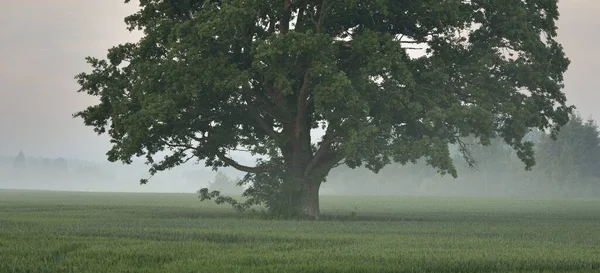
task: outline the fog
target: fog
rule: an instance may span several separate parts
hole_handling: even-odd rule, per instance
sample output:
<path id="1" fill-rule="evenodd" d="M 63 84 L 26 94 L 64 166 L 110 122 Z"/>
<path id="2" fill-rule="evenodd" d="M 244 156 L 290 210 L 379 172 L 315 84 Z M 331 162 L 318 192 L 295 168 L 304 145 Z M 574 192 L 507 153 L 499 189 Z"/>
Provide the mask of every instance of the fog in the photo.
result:
<path id="1" fill-rule="evenodd" d="M 166 172 L 158 173 L 147 185 L 139 185 L 139 179 L 148 177 L 148 166 L 140 163 L 136 163 L 129 165 L 99 161 L 98 162 L 68 158 L 57 158 L 35 157 L 23 154 L 12 157 L 0 157 L 0 188 L 9 189 L 26 189 L 72 191 L 145 192 L 167 192 L 192 193 L 210 184 L 215 179 L 215 173 L 210 169 L 195 165 L 188 165 Z M 228 176 L 235 177 L 241 176 L 241 173 L 228 168 L 225 172 Z"/>
<path id="2" fill-rule="evenodd" d="M 132 165 L 107 162 L 105 154 L 110 147 L 108 137 L 96 135 L 91 128 L 83 126 L 82 121 L 71 117 L 74 112 L 96 102 L 94 98 L 76 93 L 78 86 L 73 78 L 75 74 L 89 69 L 83 58 L 89 56 L 103 57 L 109 47 L 139 38 L 139 33 L 126 32 L 123 17 L 137 10 L 137 3 L 124 4 L 122 0 L 61 0 L 45 1 L 23 0 L 4 0 L 0 7 L 0 73 L 0 188 L 90 191 L 165 192 L 194 192 L 214 180 L 216 173 L 202 164 L 188 164 L 157 175 L 146 185 L 140 185 L 138 180 L 148 176 L 148 167 L 137 161 Z M 378 176 L 364 169 L 349 170 L 342 167 L 332 171 L 329 180 L 323 185 L 322 194 L 342 194 L 457 195 L 568 195 L 539 172 L 519 173 L 511 178 L 499 178 L 498 174 L 505 170 L 493 165 L 477 169 L 459 168 L 459 179 L 455 180 L 450 177 L 441 177 L 433 170 L 420 165 L 405 167 L 396 165 L 385 168 Z M 600 11 L 600 1 L 561 0 L 560 4 L 559 39 L 572 63 L 566 75 L 565 90 L 570 103 L 576 105 L 582 116 L 600 119 L 600 108 L 595 107 L 600 95 L 595 89 L 594 69 L 600 61 L 600 55 L 596 47 L 600 34 L 600 22 L 593 17 Z M 244 174 L 226 167 L 223 172 L 234 180 Z M 237 155 L 234 159 L 251 164 L 251 157 Z M 22 150 L 25 165 L 17 168 L 18 156 Z M 583 184 L 576 187 L 578 192 L 588 192 Z M 339 186 L 348 183 L 353 186 Z"/>
<path id="3" fill-rule="evenodd" d="M 456 147 L 451 146 L 451 151 L 459 178 L 448 175 L 443 176 L 422 161 L 406 165 L 394 164 L 388 165 L 376 174 L 365 168 L 351 169 L 345 166 L 334 168 L 321 188 L 321 195 L 351 195 L 442 196 L 505 196 L 570 197 L 600 197 L 600 138 L 596 124 L 576 116 L 564 128 L 555 141 L 540 131 L 529 133 L 527 139 L 533 141 L 537 153 L 536 164 L 532 170 L 526 171 L 523 164 L 514 151 L 500 139 L 494 139 L 489 146 L 483 147 L 473 138 L 466 138 L 464 143 L 470 147 L 470 155 L 476 162 L 475 166 L 468 165 Z M 0 188 L 81 191 L 159 192 L 193 193 L 205 186 L 229 195 L 240 195 L 244 189 L 235 185 L 244 174 L 230 168 L 223 168 L 217 173 L 201 165 L 187 164 L 154 176 L 149 184 L 143 185 L 136 183 L 140 178 L 148 177 L 147 166 L 140 163 L 129 165 L 105 162 L 97 162 L 74 159 L 33 157 L 21 153 L 13 157 L 0 157 Z M 246 158 L 240 163 L 251 164 L 252 158 Z"/>

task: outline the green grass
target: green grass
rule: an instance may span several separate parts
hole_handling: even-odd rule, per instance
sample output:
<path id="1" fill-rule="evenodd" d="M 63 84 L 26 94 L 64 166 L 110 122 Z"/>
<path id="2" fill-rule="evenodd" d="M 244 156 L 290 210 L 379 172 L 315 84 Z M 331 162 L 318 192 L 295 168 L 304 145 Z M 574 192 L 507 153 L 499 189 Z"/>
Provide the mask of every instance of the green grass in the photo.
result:
<path id="1" fill-rule="evenodd" d="M 192 194 L 81 193 L 29 191 L 0 191 L 0 272 L 287 272 L 600 272 L 600 200 L 572 200 L 406 197 L 322 197 L 323 220 L 316 222 L 262 220 L 255 215 L 241 215 L 224 206 L 220 207 L 208 202 L 202 203 Z"/>

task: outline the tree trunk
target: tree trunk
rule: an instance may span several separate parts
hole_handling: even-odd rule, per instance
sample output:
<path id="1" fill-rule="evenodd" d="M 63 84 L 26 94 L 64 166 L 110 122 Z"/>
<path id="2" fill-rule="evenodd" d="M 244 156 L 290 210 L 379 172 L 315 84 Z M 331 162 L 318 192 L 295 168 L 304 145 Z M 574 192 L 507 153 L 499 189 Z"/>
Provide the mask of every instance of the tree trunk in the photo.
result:
<path id="1" fill-rule="evenodd" d="M 287 192 L 286 196 L 288 196 L 284 202 L 278 206 L 280 209 L 279 211 L 289 217 L 298 217 L 302 219 L 317 220 L 319 219 L 320 210 L 319 195 L 320 181 L 317 182 L 303 179 L 295 179 L 296 186 L 293 186 L 291 181 L 287 186 L 291 186 Z"/>
<path id="2" fill-rule="evenodd" d="M 306 216 L 314 220 L 319 220 L 320 211 L 319 194 L 320 182 L 310 181 L 312 182 L 307 183 L 306 187 L 304 207 L 303 209 Z"/>
<path id="3" fill-rule="evenodd" d="M 332 152 L 328 148 L 330 144 L 322 145 L 317 152 L 313 152 L 311 146 L 309 130 L 301 130 L 303 129 L 310 128 L 309 123 L 301 122 L 296 123 L 304 126 L 295 127 L 294 133 L 290 138 L 296 138 L 296 141 L 288 143 L 288 145 L 282 148 L 282 153 L 286 170 L 286 176 L 283 187 L 283 192 L 287 192 L 290 197 L 284 206 L 288 207 L 283 210 L 289 212 L 288 216 L 304 218 L 305 219 L 318 220 L 320 212 L 319 192 L 320 186 L 330 171 L 340 159 Z"/>

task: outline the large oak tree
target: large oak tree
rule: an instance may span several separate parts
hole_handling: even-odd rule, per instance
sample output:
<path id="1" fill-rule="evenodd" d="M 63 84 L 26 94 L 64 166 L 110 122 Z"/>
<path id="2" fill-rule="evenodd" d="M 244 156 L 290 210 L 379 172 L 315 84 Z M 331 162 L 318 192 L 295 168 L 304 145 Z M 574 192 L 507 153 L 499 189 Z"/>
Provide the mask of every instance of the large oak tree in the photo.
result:
<path id="1" fill-rule="evenodd" d="M 244 0 L 140 0 L 140 10 L 125 19 L 130 29 L 142 30 L 144 35 L 139 42 L 122 44 L 109 49 L 106 59 L 87 58 L 94 71 L 77 75 L 80 91 L 100 98 L 100 103 L 74 114 L 99 133 L 109 133 L 113 147 L 107 154 L 110 161 L 131 162 L 133 157 L 146 156 L 151 173 L 171 168 L 191 159 L 203 160 L 209 167 L 231 166 L 248 174 L 247 204 L 265 203 L 272 212 L 290 215 L 304 214 L 316 218 L 319 214 L 319 188 L 330 170 L 338 164 L 346 164 L 351 167 L 364 166 L 376 172 L 390 162 L 409 163 L 421 158 L 444 174 L 457 175 L 448 150 L 449 144 L 459 143 L 461 136 L 476 136 L 484 144 L 497 135 L 515 149 L 528 169 L 534 164 L 532 146 L 522 138 L 532 128 L 556 130 L 568 121 L 572 107 L 567 105 L 562 84 L 569 62 L 556 38 L 556 21 L 559 15 L 556 0 Z M 254 166 L 241 165 L 230 156 L 230 151 L 237 149 L 263 156 Z M 319 127 L 324 133 L 321 139 L 311 139 L 311 132 Z M 408 55 L 417 46 L 427 51 L 421 56 Z M 204 190 L 201 197 L 210 198 L 218 195 Z M 157 160 L 155 154 L 167 153 L 165 159 Z"/>

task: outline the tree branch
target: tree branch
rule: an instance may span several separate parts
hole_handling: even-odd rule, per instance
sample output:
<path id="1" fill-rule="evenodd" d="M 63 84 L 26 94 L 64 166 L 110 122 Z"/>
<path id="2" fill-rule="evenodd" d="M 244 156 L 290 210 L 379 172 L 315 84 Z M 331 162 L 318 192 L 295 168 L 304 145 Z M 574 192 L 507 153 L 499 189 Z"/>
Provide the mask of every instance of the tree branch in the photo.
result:
<path id="1" fill-rule="evenodd" d="M 303 83 L 300 89 L 300 93 L 298 96 L 296 118 L 293 132 L 295 137 L 293 142 L 294 148 L 294 157 L 293 161 L 295 165 L 301 161 L 302 153 L 303 148 L 307 147 L 303 145 L 308 145 L 308 151 L 310 151 L 310 129 L 308 123 L 308 109 L 307 104 L 310 91 L 309 92 L 310 78 L 310 67 L 304 72 Z"/>
<path id="2" fill-rule="evenodd" d="M 290 11 L 291 5 L 291 0 L 284 0 L 284 6 L 283 15 L 280 21 L 280 31 L 283 35 L 289 31 L 289 25 L 291 17 L 291 9 Z"/>
<path id="3" fill-rule="evenodd" d="M 319 8 L 318 15 L 318 21 L 316 27 L 316 33 L 321 33 L 322 29 L 322 26 L 324 19 L 326 11 L 325 12 L 327 0 L 322 0 L 320 10 Z"/>
<path id="4" fill-rule="evenodd" d="M 242 165 L 230 158 L 225 155 L 225 152 L 219 151 L 216 154 L 218 158 L 222 161 L 228 166 L 230 166 L 238 170 L 243 172 L 254 173 L 262 173 L 267 172 L 271 169 L 267 167 L 253 167 Z"/>
<path id="5" fill-rule="evenodd" d="M 287 103 L 284 96 L 283 96 L 281 91 L 276 89 L 277 88 L 270 88 L 268 92 L 268 97 L 270 97 L 275 105 L 276 109 L 279 111 L 282 116 L 282 121 L 288 119 L 287 122 L 290 122 L 291 119 L 288 114 Z"/>
<path id="6" fill-rule="evenodd" d="M 303 28 L 302 28 L 305 24 L 304 20 L 305 20 L 306 15 L 305 13 L 306 7 L 307 6 L 303 5 L 299 7 L 295 30 L 299 32 L 303 32 Z"/>
<path id="7" fill-rule="evenodd" d="M 324 164 L 329 170 L 338 166 L 342 164 L 341 161 L 346 157 L 342 155 L 338 153 L 339 154 L 334 154 L 332 158 L 329 160 Z"/>
<path id="8" fill-rule="evenodd" d="M 322 163 L 323 157 L 324 159 L 328 153 L 329 155 L 331 151 L 330 149 L 333 142 L 335 141 L 336 137 L 333 133 L 333 129 L 331 129 L 331 125 L 329 125 L 321 143 L 319 148 L 309 163 L 304 172 L 305 177 L 309 176 L 312 171 L 320 164 Z"/>
<path id="9" fill-rule="evenodd" d="M 269 89 L 269 91 L 263 93 L 259 93 L 255 88 L 248 88 L 247 92 L 249 93 L 252 98 L 256 99 L 259 103 L 268 113 L 272 117 L 281 121 L 282 121 L 290 117 L 286 117 L 285 101 L 283 96 L 274 88 Z M 267 88 L 262 88 L 259 90 L 263 90 Z"/>
<path id="10" fill-rule="evenodd" d="M 272 124 L 270 124 L 261 116 L 259 111 L 257 107 L 247 98 L 245 99 L 249 112 L 257 122 L 260 127 L 265 131 L 265 133 L 275 140 L 277 142 L 281 141 L 281 137 L 280 133 L 276 132 L 273 128 Z"/>
<path id="11" fill-rule="evenodd" d="M 275 32 L 275 27 L 277 20 L 275 20 L 274 18 L 270 20 L 269 23 L 267 31 L 270 34 Z"/>
<path id="12" fill-rule="evenodd" d="M 403 49 L 416 50 L 422 50 L 425 48 L 415 47 L 402 47 Z"/>
<path id="13" fill-rule="evenodd" d="M 335 167 L 340 165 L 344 157 L 341 153 L 328 150 L 330 151 L 326 152 L 319 162 L 319 163 L 314 165 L 312 171 L 304 174 L 305 178 L 308 178 L 314 175 L 317 177 L 322 176 L 324 177 L 329 171 Z"/>
<path id="14" fill-rule="evenodd" d="M 270 168 L 264 167 L 253 167 L 247 166 L 240 164 L 234 160 L 226 156 L 225 152 L 219 151 L 215 155 L 228 166 L 230 166 L 236 169 L 244 172 L 253 173 L 261 173 L 266 172 L 270 170 Z M 195 148 L 189 145 L 181 144 L 165 143 L 168 147 L 177 148 L 183 148 L 183 151 L 188 150 L 196 150 Z M 187 162 L 196 155 L 192 155 L 184 160 L 184 163 L 188 163 Z"/>
<path id="15" fill-rule="evenodd" d="M 409 44 L 414 44 L 427 43 L 427 41 L 400 41 L 401 45 L 402 43 Z"/>
<path id="16" fill-rule="evenodd" d="M 310 86 L 309 88 L 310 82 L 310 70 L 307 70 L 304 74 L 302 87 L 301 87 L 299 96 L 298 97 L 297 115 L 296 119 L 297 125 L 300 124 L 300 123 L 306 114 L 307 110 L 307 102 L 310 92 L 309 93 Z"/>
<path id="17" fill-rule="evenodd" d="M 465 143 L 458 137 L 457 136 L 456 140 L 459 146 L 459 151 L 468 165 L 469 168 L 477 169 L 478 165 L 476 161 L 468 148 L 466 143 Z"/>
<path id="18" fill-rule="evenodd" d="M 170 142 L 165 142 L 164 145 L 170 148 L 182 148 L 187 151 L 188 150 L 195 150 L 195 148 L 190 145 L 180 144 L 174 144 Z"/>
<path id="19" fill-rule="evenodd" d="M 277 142 L 281 141 L 281 137 L 280 133 L 276 132 L 273 128 L 272 124 L 267 123 L 263 117 L 256 111 L 258 110 L 251 110 L 251 114 L 252 114 L 259 125 L 271 138 Z"/>

